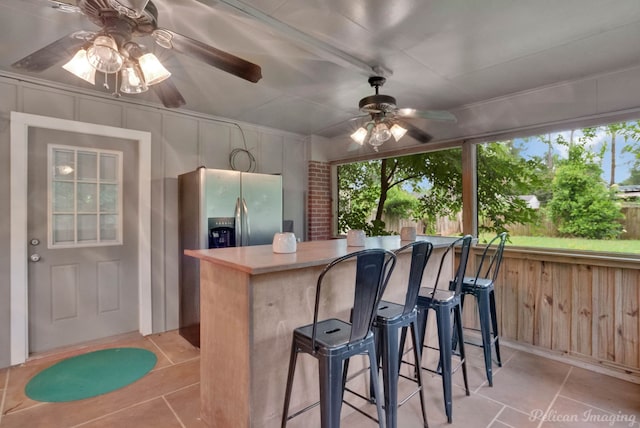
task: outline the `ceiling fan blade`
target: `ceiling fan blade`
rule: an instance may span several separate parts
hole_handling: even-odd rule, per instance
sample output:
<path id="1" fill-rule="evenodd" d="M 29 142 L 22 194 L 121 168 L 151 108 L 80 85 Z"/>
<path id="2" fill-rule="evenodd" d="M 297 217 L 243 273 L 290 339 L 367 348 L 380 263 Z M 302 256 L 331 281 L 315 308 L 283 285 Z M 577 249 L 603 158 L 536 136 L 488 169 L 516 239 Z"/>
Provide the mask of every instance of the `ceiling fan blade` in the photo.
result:
<path id="1" fill-rule="evenodd" d="M 422 118 L 435 120 L 444 121 L 456 122 L 457 120 L 455 116 L 449 112 L 443 111 L 427 110 L 423 111 L 410 108 L 399 108 L 396 113 L 399 116 L 406 118 Z"/>
<path id="2" fill-rule="evenodd" d="M 84 31 L 77 31 L 63 37 L 44 47 L 13 63 L 11 67 L 22 69 L 33 72 L 41 72 L 51 67 L 62 60 L 70 60 L 76 52 L 82 45 L 93 37 L 95 33 Z"/>
<path id="3" fill-rule="evenodd" d="M 165 107 L 170 108 L 177 108 L 182 106 L 186 104 L 185 100 L 171 79 L 167 79 L 159 83 L 151 86 L 151 87 L 162 102 Z"/>
<path id="4" fill-rule="evenodd" d="M 432 136 L 424 131 L 405 121 L 397 120 L 396 118 L 395 122 L 399 125 L 406 129 L 407 129 L 407 134 L 417 141 L 421 143 L 427 143 L 432 140 Z"/>
<path id="5" fill-rule="evenodd" d="M 165 29 L 157 29 L 152 34 L 158 44 L 164 47 L 168 47 L 172 48 L 178 52 L 190 56 L 229 73 L 254 83 L 258 82 L 262 76 L 260 66 L 218 49 L 204 43 L 172 31 Z"/>
<path id="6" fill-rule="evenodd" d="M 351 141 L 348 146 L 347 149 L 348 152 L 351 152 L 356 151 L 362 149 L 363 145 L 361 145 L 358 143 Z"/>
<path id="7" fill-rule="evenodd" d="M 371 115 L 368 113 L 361 113 L 363 114 L 358 114 L 348 119 L 350 121 L 360 120 L 361 119 L 367 117 L 365 118 L 370 118 Z"/>

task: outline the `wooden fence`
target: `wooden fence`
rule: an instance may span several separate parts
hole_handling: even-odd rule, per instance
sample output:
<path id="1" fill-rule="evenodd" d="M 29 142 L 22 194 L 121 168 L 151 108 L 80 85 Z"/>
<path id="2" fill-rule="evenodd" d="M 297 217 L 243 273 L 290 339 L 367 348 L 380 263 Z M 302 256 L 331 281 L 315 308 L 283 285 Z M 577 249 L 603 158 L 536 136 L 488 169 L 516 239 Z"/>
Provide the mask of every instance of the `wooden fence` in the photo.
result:
<path id="1" fill-rule="evenodd" d="M 623 224 L 625 231 L 621 236 L 621 239 L 640 239 L 640 207 L 636 206 L 631 207 L 623 207 L 622 211 L 625 216 L 625 220 Z"/>
<path id="2" fill-rule="evenodd" d="M 562 252 L 535 251 L 523 248 L 512 249 L 507 246 L 504 253 L 503 262 L 495 288 L 500 334 L 505 339 L 567 356 L 583 362 L 612 369 L 626 376 L 631 375 L 640 383 L 640 258 L 634 257 L 623 259 L 596 255 L 592 256 L 574 255 Z M 473 299 L 465 299 L 464 324 L 477 326 L 477 316 Z M 473 267 L 480 257 L 480 250 L 476 249 L 470 256 L 468 273 L 474 271 Z"/>
<path id="3" fill-rule="evenodd" d="M 404 227 L 416 227 L 418 234 L 428 234 L 433 235 L 448 236 L 460 234 L 462 229 L 462 213 L 458 213 L 457 217 L 453 219 L 444 217 L 437 220 L 433 227 L 434 232 L 429 232 L 429 227 L 421 221 L 419 222 L 407 219 L 402 219 L 382 216 L 385 223 L 385 229 L 399 234 L 403 226 Z"/>
<path id="4" fill-rule="evenodd" d="M 622 223 L 625 231 L 618 239 L 629 240 L 633 240 L 640 239 L 640 206 L 627 206 L 621 208 L 625 218 Z M 507 227 L 511 236 L 540 236 L 542 233 L 546 236 L 558 236 L 554 223 L 550 221 L 546 221 L 541 225 L 537 226 L 529 225 L 511 225 Z M 443 218 L 438 219 L 433 227 L 435 233 L 425 232 L 429 234 L 448 236 L 461 234 L 462 228 L 462 213 L 459 213 L 455 219 Z M 424 223 L 410 220 L 385 217 L 382 216 L 387 230 L 399 233 L 402 227 L 407 226 L 413 226 L 417 228 L 419 234 L 425 233 L 424 231 L 428 229 Z"/>

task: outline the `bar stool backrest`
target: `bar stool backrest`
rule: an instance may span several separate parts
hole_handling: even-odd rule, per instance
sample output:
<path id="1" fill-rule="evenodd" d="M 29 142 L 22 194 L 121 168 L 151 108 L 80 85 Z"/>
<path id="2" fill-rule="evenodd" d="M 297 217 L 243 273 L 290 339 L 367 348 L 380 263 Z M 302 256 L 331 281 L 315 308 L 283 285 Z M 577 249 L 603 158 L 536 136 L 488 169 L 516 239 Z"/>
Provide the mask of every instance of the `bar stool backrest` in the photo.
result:
<path id="1" fill-rule="evenodd" d="M 317 350 L 316 341 L 316 336 L 322 284 L 326 274 L 336 266 L 348 260 L 356 258 L 356 267 L 354 301 L 351 322 L 352 326 L 349 344 L 364 339 L 369 332 L 376 312 L 377 306 L 387 284 L 396 262 L 396 257 L 393 252 L 382 249 L 365 249 L 338 258 L 329 263 L 320 274 L 317 282 L 312 335 L 312 348 Z"/>
<path id="2" fill-rule="evenodd" d="M 394 252 L 397 255 L 409 249 L 412 249 L 411 261 L 408 284 L 403 311 L 403 315 L 407 315 L 414 310 L 421 285 L 425 268 L 433 250 L 433 243 L 426 241 L 416 241 L 402 247 Z"/>
<path id="3" fill-rule="evenodd" d="M 503 251 L 507 237 L 507 232 L 502 232 L 494 237 L 486 246 L 483 251 L 480 263 L 475 276 L 474 286 L 476 285 L 478 278 L 482 278 L 491 279 L 494 283 L 497 277 L 502 260 Z M 499 241 L 496 249 L 494 253 L 490 255 L 489 251 L 491 248 L 497 241 Z M 483 268 L 488 259 L 489 261 L 483 275 Z"/>
<path id="4" fill-rule="evenodd" d="M 454 277 L 450 283 L 449 291 L 454 291 L 456 295 L 460 295 L 462 291 L 462 286 L 467 265 L 468 261 L 468 257 L 470 252 L 470 247 L 473 237 L 470 235 L 466 235 L 458 240 L 462 241 L 461 242 L 461 248 L 459 262 L 457 267 L 455 271 Z"/>
<path id="5" fill-rule="evenodd" d="M 436 293 L 445 260 L 450 252 L 453 255 L 455 247 L 460 246 L 461 248 L 459 263 L 455 270 L 453 278 L 449 282 L 449 291 L 454 291 L 456 295 L 460 295 L 462 290 L 462 285 L 467 264 L 472 237 L 471 235 L 466 235 L 457 239 L 449 245 L 442 255 L 439 266 L 434 286 L 432 290 L 431 297 L 433 299 Z"/>

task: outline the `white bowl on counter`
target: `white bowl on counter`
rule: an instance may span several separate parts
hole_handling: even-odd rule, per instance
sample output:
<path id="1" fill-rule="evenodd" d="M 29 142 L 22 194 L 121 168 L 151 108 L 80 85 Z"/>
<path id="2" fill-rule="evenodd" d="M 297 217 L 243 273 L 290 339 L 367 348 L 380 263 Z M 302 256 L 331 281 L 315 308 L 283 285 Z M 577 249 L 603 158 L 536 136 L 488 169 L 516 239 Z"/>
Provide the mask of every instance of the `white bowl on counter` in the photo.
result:
<path id="1" fill-rule="evenodd" d="M 295 234 L 291 232 L 284 232 L 282 233 L 275 233 L 272 244 L 272 249 L 274 253 L 292 253 L 296 252 L 297 248 L 297 244 Z"/>
<path id="2" fill-rule="evenodd" d="M 365 244 L 366 235 L 364 231 L 356 229 L 352 229 L 347 232 L 347 245 L 350 246 L 362 247 L 366 245 Z"/>

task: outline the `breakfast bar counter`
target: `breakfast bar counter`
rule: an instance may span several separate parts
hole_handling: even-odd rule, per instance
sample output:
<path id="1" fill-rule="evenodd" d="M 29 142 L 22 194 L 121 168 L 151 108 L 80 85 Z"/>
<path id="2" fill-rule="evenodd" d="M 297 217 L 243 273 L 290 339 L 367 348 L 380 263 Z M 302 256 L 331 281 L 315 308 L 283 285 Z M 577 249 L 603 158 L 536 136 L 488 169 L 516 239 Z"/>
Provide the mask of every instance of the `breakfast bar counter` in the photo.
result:
<path id="1" fill-rule="evenodd" d="M 324 266 L 337 257 L 366 248 L 398 249 L 410 241 L 401 241 L 399 236 L 367 237 L 364 247 L 350 247 L 344 239 L 298 243 L 296 253 L 274 253 L 270 245 L 202 250 L 186 250 L 184 254 L 200 259 L 201 418 L 209 427 L 280 427 L 292 334 L 295 328 L 312 322 L 317 277 Z M 318 400 L 317 363 L 312 359 L 300 359 L 294 384 L 291 410 L 295 411 Z M 332 315 L 347 316 L 352 303 L 353 265 L 348 264 L 330 280 L 331 291 L 321 304 L 333 310 Z M 400 255 L 384 296 L 385 300 L 403 302 L 410 261 L 409 255 Z M 418 236 L 435 244 L 432 258 L 439 260 L 438 254 L 456 238 Z M 424 278 L 424 285 L 432 285 L 437 270 L 427 268 Z M 299 417 L 301 426 L 315 426 L 315 422 L 305 415 Z M 295 418 L 290 426 L 297 426 Z"/>

